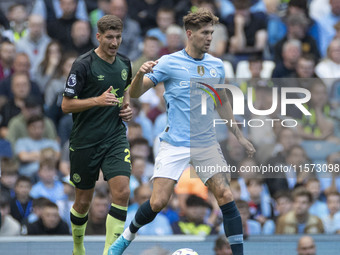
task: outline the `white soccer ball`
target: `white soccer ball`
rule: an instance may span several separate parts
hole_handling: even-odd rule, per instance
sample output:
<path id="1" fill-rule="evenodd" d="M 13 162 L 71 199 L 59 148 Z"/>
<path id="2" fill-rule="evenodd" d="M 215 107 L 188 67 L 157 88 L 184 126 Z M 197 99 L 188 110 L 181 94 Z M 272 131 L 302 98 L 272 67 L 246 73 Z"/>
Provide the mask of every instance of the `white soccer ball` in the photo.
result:
<path id="1" fill-rule="evenodd" d="M 197 255 L 199 254 L 195 251 L 189 248 L 182 248 L 177 250 L 171 255 Z"/>

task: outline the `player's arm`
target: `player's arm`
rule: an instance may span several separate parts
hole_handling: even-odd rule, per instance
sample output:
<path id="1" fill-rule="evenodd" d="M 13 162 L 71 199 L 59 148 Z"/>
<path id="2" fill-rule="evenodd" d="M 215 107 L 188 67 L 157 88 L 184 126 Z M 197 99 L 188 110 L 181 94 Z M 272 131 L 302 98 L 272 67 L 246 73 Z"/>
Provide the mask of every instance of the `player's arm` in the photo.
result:
<path id="1" fill-rule="evenodd" d="M 123 121 L 127 122 L 131 120 L 132 118 L 132 110 L 130 106 L 130 92 L 129 94 L 130 87 L 128 87 L 124 93 L 124 97 L 122 107 L 120 111 L 119 115 L 122 119 Z"/>
<path id="2" fill-rule="evenodd" d="M 107 90 L 101 95 L 97 97 L 93 97 L 85 99 L 72 98 L 65 96 L 63 97 L 62 104 L 61 106 L 64 113 L 75 113 L 84 111 L 96 106 L 101 106 L 99 107 L 108 106 L 114 106 L 119 103 L 119 101 L 115 96 L 115 95 L 111 93 L 112 87 L 111 85 L 110 88 Z"/>
<path id="3" fill-rule="evenodd" d="M 133 80 L 131 84 L 130 91 L 130 96 L 133 98 L 137 98 L 139 97 L 146 92 L 146 91 L 154 86 L 154 83 L 148 77 L 144 76 L 147 73 L 153 72 L 153 68 L 157 63 L 157 61 L 147 61 L 141 66 Z"/>
<path id="4" fill-rule="evenodd" d="M 236 137 L 238 140 L 240 144 L 244 146 L 247 152 L 248 156 L 252 157 L 255 152 L 255 149 L 251 143 L 244 137 L 242 133 L 238 127 L 236 123 L 236 121 L 233 114 L 231 105 L 230 104 L 225 90 L 220 90 L 218 93 L 223 103 L 222 105 L 218 104 L 217 109 L 217 110 L 219 114 L 222 119 L 227 119 L 228 121 L 227 128 L 228 126 L 229 131 L 233 133 Z"/>

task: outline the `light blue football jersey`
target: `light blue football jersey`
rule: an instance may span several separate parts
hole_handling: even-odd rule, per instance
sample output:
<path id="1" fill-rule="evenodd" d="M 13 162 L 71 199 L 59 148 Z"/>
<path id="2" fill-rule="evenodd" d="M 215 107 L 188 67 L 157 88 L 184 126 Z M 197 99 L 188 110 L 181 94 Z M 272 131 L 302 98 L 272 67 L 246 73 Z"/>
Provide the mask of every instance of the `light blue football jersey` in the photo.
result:
<path id="1" fill-rule="evenodd" d="M 225 79 L 224 67 L 221 60 L 206 53 L 202 59 L 195 59 L 188 55 L 184 49 L 169 55 L 162 56 L 159 60 L 158 64 L 153 68 L 153 73 L 145 74 L 156 85 L 161 82 L 164 82 L 165 90 L 164 96 L 168 118 L 167 126 L 159 138 L 175 146 L 195 147 L 204 146 L 209 146 L 217 142 L 215 131 L 213 124 L 214 101 L 210 95 L 214 96 L 214 91 L 210 89 L 216 84 L 223 84 Z M 207 105 L 206 115 L 202 115 L 202 94 L 205 94 Z"/>

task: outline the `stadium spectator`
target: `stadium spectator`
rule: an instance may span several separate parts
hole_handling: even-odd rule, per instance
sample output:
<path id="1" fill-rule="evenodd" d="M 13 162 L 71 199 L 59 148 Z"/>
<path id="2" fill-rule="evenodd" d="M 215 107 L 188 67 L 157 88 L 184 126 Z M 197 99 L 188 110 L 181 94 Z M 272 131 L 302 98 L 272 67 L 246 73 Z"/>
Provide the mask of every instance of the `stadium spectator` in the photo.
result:
<path id="1" fill-rule="evenodd" d="M 173 234 L 172 228 L 171 227 L 169 221 L 166 216 L 160 214 L 158 215 L 157 215 L 154 221 L 147 225 L 142 228 L 139 233 L 141 235 L 169 235 Z M 147 184 L 143 184 L 141 185 L 135 189 L 134 193 L 134 197 L 135 203 L 129 206 L 126 220 L 125 227 L 132 221 L 135 214 L 139 206 L 142 204 L 151 197 L 151 191 L 152 193 L 150 186 Z"/>
<path id="2" fill-rule="evenodd" d="M 335 171 L 333 171 L 331 175 L 332 176 L 327 177 L 321 178 L 321 185 L 322 189 L 324 192 L 326 194 L 330 192 L 336 191 L 336 190 L 340 191 L 340 173 Z M 329 168 L 329 170 L 334 170 L 337 168 L 336 167 L 340 166 L 340 152 L 332 152 L 327 158 L 327 164 Z"/>
<path id="3" fill-rule="evenodd" d="M 184 33 L 183 29 L 177 25 L 173 24 L 174 25 L 171 25 L 167 28 L 166 33 L 167 43 L 165 47 L 164 47 L 160 50 L 160 54 L 161 56 L 173 53 L 183 48 L 185 44 L 185 40 Z"/>
<path id="4" fill-rule="evenodd" d="M 138 138 L 143 138 L 142 132 L 142 128 L 141 125 L 135 122 L 129 122 L 128 126 L 127 135 L 128 140 L 131 141 Z"/>
<path id="5" fill-rule="evenodd" d="M 22 225 L 27 224 L 29 215 L 31 214 L 32 210 L 33 199 L 31 198 L 29 194 L 32 187 L 32 185 L 31 180 L 27 177 L 23 176 L 19 176 L 19 177 L 16 182 L 15 187 L 15 197 L 10 199 L 10 213 L 14 219 L 15 219 Z"/>
<path id="6" fill-rule="evenodd" d="M 33 97 L 26 97 L 24 106 L 21 110 L 21 113 L 11 119 L 8 126 L 9 131 L 6 138 L 10 141 L 13 147 L 14 148 L 16 142 L 19 138 L 28 137 L 27 123 L 28 119 L 34 116 L 39 116 L 43 115 L 42 107 L 37 100 Z M 55 140 L 56 138 L 56 131 L 53 123 L 49 118 L 44 117 L 44 130 L 43 137 Z"/>
<path id="7" fill-rule="evenodd" d="M 90 209 L 89 210 L 87 227 L 85 233 L 87 235 L 105 235 L 106 231 L 106 221 L 107 215 L 109 211 L 109 206 L 108 208 L 109 200 L 107 194 L 101 192 L 96 191 L 93 198 Z"/>
<path id="8" fill-rule="evenodd" d="M 141 27 L 146 28 L 140 23 L 138 23 L 132 19 L 138 16 L 134 16 L 128 15 L 128 11 L 133 10 L 137 10 L 139 2 L 144 2 L 139 0 L 138 3 L 131 3 L 129 8 L 128 7 L 126 0 L 111 0 L 110 10 L 110 14 L 115 15 L 120 18 L 123 22 L 124 29 L 122 33 L 122 38 L 124 38 L 119 48 L 119 53 L 120 53 L 128 57 L 132 61 L 136 60 L 141 54 L 139 47 L 139 43 L 142 42 L 141 33 Z M 150 10 L 144 9 L 145 12 L 148 12 Z"/>
<path id="9" fill-rule="evenodd" d="M 168 27 L 173 24 L 175 23 L 175 13 L 173 9 L 171 8 L 159 8 L 157 12 L 156 22 L 158 26 L 150 29 L 146 32 L 146 36 L 151 37 L 155 37 L 161 42 L 163 46 L 167 46 L 167 37 L 166 32 Z"/>
<path id="10" fill-rule="evenodd" d="M 287 155 L 293 146 L 299 144 L 299 137 L 296 130 L 289 128 L 282 128 L 277 135 L 277 140 L 275 145 L 272 149 L 272 157 L 268 158 L 267 165 L 273 166 L 277 166 L 285 164 Z M 281 172 L 272 177 L 275 178 L 266 178 L 265 181 L 269 189 L 269 191 L 272 197 L 280 190 L 289 190 L 288 180 L 283 172 Z"/>
<path id="11" fill-rule="evenodd" d="M 87 21 L 82 20 L 78 20 L 73 23 L 71 30 L 71 37 L 72 41 L 68 48 L 66 48 L 70 51 L 74 51 L 78 53 L 78 55 L 81 55 L 85 53 L 94 48 L 94 46 L 91 40 L 91 30 L 90 23 Z"/>
<path id="12" fill-rule="evenodd" d="M 130 145 L 131 157 L 142 157 L 147 160 L 146 161 L 145 175 L 148 177 L 151 177 L 153 173 L 153 167 L 154 167 L 151 161 L 153 160 L 151 157 L 151 151 L 147 140 L 143 137 L 144 138 L 138 138 L 134 140 L 130 141 Z"/>
<path id="13" fill-rule="evenodd" d="M 186 200 L 186 209 L 183 216 L 181 217 L 179 221 L 172 224 L 173 233 L 175 234 L 196 235 L 205 236 L 209 235 L 213 235 L 217 233 L 216 229 L 212 226 L 208 224 L 208 222 L 204 219 L 207 213 L 207 209 L 212 207 L 203 199 L 195 195 L 190 195 Z"/>
<path id="14" fill-rule="evenodd" d="M 311 140 L 319 140 L 323 141 L 327 139 L 329 140 L 334 138 L 334 125 L 331 119 L 330 120 L 331 109 L 326 86 L 321 79 L 313 79 L 310 85 L 311 99 L 304 105 L 311 114 L 311 116 L 307 116 L 303 115 L 299 118 L 301 122 L 299 126 L 299 132 L 300 136 L 304 139 Z"/>
<path id="15" fill-rule="evenodd" d="M 32 14 L 36 14 L 42 16 L 47 23 L 51 23 L 55 21 L 63 15 L 63 12 L 60 5 L 60 0 L 35 0 L 34 5 L 32 10 Z M 77 19 L 86 21 L 88 20 L 88 16 L 86 7 L 85 2 L 84 0 L 78 0 L 77 2 L 76 17 Z"/>
<path id="16" fill-rule="evenodd" d="M 224 235 L 220 235 L 215 241 L 214 248 L 215 255 L 232 255 L 232 251 L 229 243 L 227 239 Z"/>
<path id="17" fill-rule="evenodd" d="M 131 164 L 132 166 L 130 180 L 130 198 L 133 202 L 134 200 L 134 190 L 139 186 L 148 182 L 149 178 L 145 175 L 146 159 L 143 157 L 134 157 L 132 158 L 131 159 Z"/>
<path id="18" fill-rule="evenodd" d="M 321 200 L 321 190 L 320 183 L 319 179 L 315 178 L 309 178 L 306 183 L 305 186 L 308 191 L 312 194 L 313 201 L 311 207 L 309 208 L 309 212 L 310 214 L 315 215 L 322 219 L 327 216 L 329 212 L 327 206 L 327 204 Z"/>
<path id="19" fill-rule="evenodd" d="M 4 196 L 13 198 L 15 195 L 15 191 L 14 191 L 16 180 L 17 182 L 18 174 L 18 168 L 19 166 L 16 160 L 8 158 L 2 158 L 1 161 L 1 169 L 0 188 L 1 194 L 5 195 Z"/>
<path id="20" fill-rule="evenodd" d="M 187 200 L 190 195 L 195 195 L 202 198 L 202 199 L 207 200 L 208 198 L 208 189 L 200 180 L 195 171 L 193 167 L 188 167 L 182 174 L 174 190 L 177 196 L 179 203 L 180 214 L 184 214 L 186 211 L 186 207 L 187 209 L 186 202 Z"/>
<path id="21" fill-rule="evenodd" d="M 243 200 L 236 200 L 235 202 L 240 213 L 242 220 L 243 234 L 245 238 L 251 235 L 260 235 L 261 233 L 261 223 L 257 222 L 259 221 L 251 220 L 250 217 L 249 206 L 247 202 Z"/>
<path id="22" fill-rule="evenodd" d="M 326 56 L 327 50 L 336 33 L 334 26 L 339 20 L 340 22 L 340 1 L 338 0 L 329 0 L 329 3 L 331 7 L 331 11 L 327 15 L 318 17 L 317 19 L 318 19 L 320 26 L 320 36 L 321 44 L 320 51 L 322 56 Z"/>
<path id="23" fill-rule="evenodd" d="M 42 150 L 48 148 L 52 148 L 56 153 L 56 158 L 59 159 L 60 147 L 57 141 L 52 139 L 44 138 L 45 127 L 44 120 L 44 116 L 31 116 L 27 121 L 27 128 L 28 136 L 19 138 L 18 139 L 15 144 L 15 153 L 20 161 L 19 174 L 27 176 L 35 180 L 35 175 L 39 169 L 39 161 L 41 158 Z M 56 200 L 52 200 L 50 197 L 50 200 L 54 201 Z"/>
<path id="24" fill-rule="evenodd" d="M 8 41 L 3 41 L 0 45 L 0 81 L 6 78 L 11 74 L 12 74 L 13 70 L 12 66 L 14 61 L 16 51 L 15 46 L 14 44 Z"/>
<path id="25" fill-rule="evenodd" d="M 156 37 L 150 36 L 146 36 L 144 39 L 143 50 L 142 55 L 132 63 L 132 77 L 134 77 L 141 66 L 144 62 L 151 60 L 155 61 L 156 60 L 160 57 L 161 43 Z"/>
<path id="26" fill-rule="evenodd" d="M 156 24 L 158 10 L 163 7 L 164 8 L 171 8 L 175 5 L 173 0 L 129 0 L 129 4 L 130 8 L 128 9 L 128 13 L 129 17 L 130 17 L 137 21 L 140 26 L 142 30 L 142 35 L 144 36 L 148 30 L 157 26 L 157 22 Z"/>
<path id="27" fill-rule="evenodd" d="M 317 64 L 315 71 L 318 77 L 322 78 L 327 85 L 328 86 L 328 90 L 330 91 L 330 87 L 335 78 L 340 78 L 340 73 L 339 75 L 340 69 L 340 39 L 335 39 L 330 42 L 330 43 L 327 50 L 327 57 Z"/>
<path id="28" fill-rule="evenodd" d="M 65 198 L 64 190 L 63 185 L 60 180 L 57 179 L 57 175 L 56 162 L 55 160 L 41 160 L 38 173 L 39 181 L 35 184 L 34 184 L 31 191 L 30 190 L 30 195 L 35 199 L 40 197 L 44 197 L 48 199 L 53 202 L 56 202 Z"/>
<path id="29" fill-rule="evenodd" d="M 327 234 L 332 234 L 336 233 L 340 234 L 340 194 L 338 191 L 334 191 L 327 194 L 327 205 L 329 212 L 326 216 L 322 218 L 323 223 L 326 235 Z"/>
<path id="30" fill-rule="evenodd" d="M 308 179 L 315 176 L 314 172 L 303 171 L 301 172 L 293 170 L 295 169 L 291 166 L 298 166 L 303 165 L 310 162 L 310 159 L 308 158 L 306 153 L 303 147 L 299 145 L 293 145 L 287 153 L 286 157 L 286 161 L 285 165 L 289 167 L 289 171 L 285 171 L 285 176 L 287 180 L 289 189 L 293 189 L 297 187 L 298 186 L 305 184 Z"/>
<path id="31" fill-rule="evenodd" d="M 222 21 L 226 26 L 230 38 L 228 52 L 235 55 L 237 61 L 241 60 L 246 59 L 252 54 L 262 54 L 267 42 L 267 33 L 266 29 L 267 25 L 266 20 L 267 19 L 265 14 L 260 12 L 256 13 L 251 13 L 250 10 L 251 4 L 251 0 L 245 0 L 243 1 L 234 1 L 233 4 L 235 8 L 235 14 L 231 14 Z"/>
<path id="32" fill-rule="evenodd" d="M 288 77 L 293 74 L 296 68 L 296 65 L 298 60 L 301 55 L 302 50 L 302 46 L 300 41 L 295 39 L 290 39 L 283 44 L 282 53 L 282 62 L 278 62 L 275 67 L 272 74 L 272 78 L 281 78 Z"/>
<path id="33" fill-rule="evenodd" d="M 15 73 L 24 73 L 30 76 L 30 82 L 31 86 L 30 95 L 36 97 L 37 101 L 42 102 L 43 97 L 37 84 L 33 81 L 32 76 L 29 75 L 30 63 L 29 56 L 25 53 L 17 53 L 14 60 L 13 65 L 13 74 L 4 79 L 0 82 L 0 108 L 10 99 L 14 98 L 11 88 L 11 83 L 12 75 Z"/>
<path id="34" fill-rule="evenodd" d="M 295 39 L 300 41 L 302 45 L 301 49 L 303 54 L 313 54 L 317 61 L 320 57 L 316 42 L 311 36 L 307 34 L 308 20 L 304 13 L 299 14 L 292 14 L 288 16 L 287 21 L 287 35 L 280 40 L 275 46 L 274 55 L 276 64 L 283 61 L 282 56 L 282 49 L 285 42 L 292 39 Z"/>
<path id="35" fill-rule="evenodd" d="M 31 86 L 28 75 L 24 73 L 16 73 L 12 75 L 11 82 L 11 90 L 14 97 L 13 99 L 9 99 L 9 101 L 1 108 L 0 113 L 0 137 L 5 138 L 8 133 L 8 125 L 11 118 L 19 114 L 20 114 L 21 110 L 24 106 L 25 100 L 29 95 L 31 88 Z"/>
<path id="36" fill-rule="evenodd" d="M 75 191 L 74 187 L 70 181 L 69 175 L 64 177 L 62 177 L 61 181 L 63 184 L 63 190 L 65 195 L 64 198 L 57 201 L 56 202 L 57 205 L 59 210 L 59 215 L 61 216 L 62 220 L 66 222 L 68 225 L 71 232 L 71 230 L 70 211 L 74 202 L 75 198 Z"/>
<path id="37" fill-rule="evenodd" d="M 7 197 L 3 194 L 1 192 L 0 199 L 0 214 L 1 219 L 0 232 L 0 236 L 16 236 L 20 235 L 20 229 L 21 231 L 20 223 L 15 220 L 10 214 L 10 206 L 9 197 Z"/>
<path id="38" fill-rule="evenodd" d="M 222 19 L 226 18 L 229 15 L 235 13 L 235 8 L 232 1 L 226 0 L 218 0 L 217 2 L 219 5 L 219 11 Z M 252 13 L 257 12 L 266 12 L 266 7 L 263 0 L 252 0 L 250 4 L 251 5 L 250 10 Z M 198 2 L 200 1 L 195 1 Z"/>
<path id="39" fill-rule="evenodd" d="M 240 200 L 241 198 L 241 188 L 240 184 L 237 179 L 232 178 L 230 182 L 230 185 L 231 191 L 235 200 Z"/>
<path id="40" fill-rule="evenodd" d="M 292 210 L 293 204 L 293 200 L 291 194 L 292 193 L 288 190 L 280 190 L 276 192 L 274 197 L 275 201 L 275 221 L 281 216 L 286 214 L 287 213 Z"/>
<path id="41" fill-rule="evenodd" d="M 63 145 L 69 138 L 71 132 L 72 124 L 72 116 L 68 114 L 64 114 L 61 108 L 62 96 L 67 78 L 70 71 L 73 63 L 78 55 L 76 52 L 67 52 L 64 53 L 53 78 L 50 82 L 48 86 L 45 91 L 45 104 L 46 116 L 52 119 L 54 123 L 57 128 L 58 136 L 59 136 L 61 145 Z"/>
<path id="42" fill-rule="evenodd" d="M 159 103 L 155 106 L 151 107 L 147 114 L 147 117 L 154 123 L 158 116 L 164 113 L 166 113 L 166 104 L 163 95 L 165 91 L 164 84 L 162 83 L 160 84 L 154 88 L 156 95 L 159 99 Z M 159 134 L 155 134 L 155 128 L 154 130 L 153 138 L 154 137 Z M 163 128 L 164 129 L 166 125 L 166 123 L 165 122 Z"/>
<path id="43" fill-rule="evenodd" d="M 68 226 L 63 220 L 62 221 L 58 212 L 58 208 L 56 204 L 52 202 L 47 202 L 43 205 L 41 214 L 39 218 L 36 222 L 32 223 L 27 226 L 27 234 L 30 235 L 68 235 L 69 233 Z"/>
<path id="44" fill-rule="evenodd" d="M 209 53 L 216 57 L 222 58 L 226 51 L 228 40 L 228 33 L 227 29 L 225 25 L 221 23 L 219 23 L 214 25 L 214 32 L 212 40 L 210 46 Z M 199 1 L 199 7 L 201 8 L 205 8 L 209 10 L 214 14 L 216 15 L 217 13 L 217 7 L 215 1 L 206 0 L 203 0 Z"/>
<path id="45" fill-rule="evenodd" d="M 310 236 L 303 236 L 299 239 L 297 249 L 298 255 L 316 255 L 316 247 L 313 238 Z"/>
<path id="46" fill-rule="evenodd" d="M 47 45 L 45 55 L 44 53 L 44 58 L 38 67 L 36 74 L 36 81 L 38 85 L 41 92 L 44 93 L 46 90 L 50 85 L 52 78 L 56 75 L 57 69 L 61 61 L 62 55 L 62 48 L 60 44 L 56 41 L 52 41 Z"/>
<path id="47" fill-rule="evenodd" d="M 37 221 L 41 216 L 43 208 L 45 205 L 51 202 L 50 200 L 44 197 L 39 197 L 41 198 L 33 199 L 32 208 L 32 212 L 29 216 L 28 219 L 28 223 L 33 223 Z M 28 226 L 23 226 L 22 231 L 22 235 L 27 234 L 27 227 Z M 26 227 L 26 229 L 24 228 Z"/>
<path id="48" fill-rule="evenodd" d="M 311 234 L 324 233 L 324 228 L 321 219 L 316 216 L 312 215 L 308 212 L 312 202 L 312 197 L 311 193 L 306 190 L 302 187 L 295 189 L 292 195 L 293 197 L 293 209 L 289 212 L 284 215 L 280 216 L 277 222 L 276 231 L 277 234 L 299 234 L 306 233 Z"/>
<path id="49" fill-rule="evenodd" d="M 247 190 L 248 191 L 250 200 L 248 202 L 249 207 L 250 219 L 258 221 L 261 225 L 262 226 L 269 220 L 273 217 L 273 210 L 270 196 L 262 194 L 260 193 L 263 193 L 263 182 L 261 178 L 249 178 L 244 182 L 246 182 Z"/>
<path id="50" fill-rule="evenodd" d="M 16 42 L 16 46 L 17 52 L 22 52 L 26 53 L 29 57 L 31 65 L 30 69 L 30 73 L 34 80 L 36 78 L 35 75 L 38 67 L 42 60 L 43 60 L 47 45 L 50 41 L 50 39 L 46 33 L 46 25 L 45 21 L 42 16 L 36 15 L 30 15 L 28 19 L 28 31 L 29 31 L 26 35 Z"/>
<path id="51" fill-rule="evenodd" d="M 275 44 L 280 40 L 286 36 L 288 32 L 288 21 L 291 16 L 299 16 L 303 15 L 307 20 L 307 24 L 305 28 L 305 32 L 304 33 L 314 39 L 317 46 L 318 51 L 320 47 L 320 30 L 319 32 L 320 27 L 319 23 L 309 16 L 308 9 L 308 0 L 292 0 L 288 2 L 286 13 L 281 19 L 277 16 L 270 16 L 271 18 L 268 23 L 268 29 L 269 45 L 271 50 Z M 279 8 L 279 15 L 282 16 L 282 8 Z M 311 50 L 306 47 L 305 50 Z M 293 30 L 298 31 L 297 28 Z"/>
<path id="52" fill-rule="evenodd" d="M 10 40 L 12 42 L 16 42 L 18 41 L 26 35 L 28 31 L 27 28 L 28 13 L 27 9 L 25 5 L 19 2 L 16 2 L 9 7 L 7 12 L 7 16 L 9 21 L 10 26 L 8 30 L 4 31 L 4 36 Z"/>
<path id="53" fill-rule="evenodd" d="M 292 83 L 291 87 L 300 87 L 308 89 L 310 88 L 311 79 L 313 78 L 317 78 L 317 76 L 315 72 L 316 62 L 316 61 L 313 55 L 309 54 L 304 54 L 297 60 L 296 71 L 291 76 L 292 78 L 296 78 L 296 80 L 290 81 Z"/>
<path id="54" fill-rule="evenodd" d="M 143 137 L 147 140 L 150 146 L 152 146 L 153 142 L 153 126 L 151 120 L 146 117 L 144 112 L 142 110 L 142 106 L 138 99 L 131 99 L 131 102 L 130 102 L 133 114 L 132 121 L 133 121 L 141 125 L 143 133 Z"/>
<path id="55" fill-rule="evenodd" d="M 97 23 L 99 19 L 105 15 L 108 15 L 110 10 L 110 1 L 112 0 L 97 0 L 97 5 L 95 9 L 91 11 L 90 10 L 89 17 L 92 30 L 92 40 L 95 44 L 96 41 L 95 36 L 97 29 Z"/>
<path id="56" fill-rule="evenodd" d="M 47 32 L 48 34 L 51 38 L 56 40 L 63 45 L 64 49 L 68 49 L 72 44 L 72 39 L 71 35 L 72 25 L 78 20 L 76 17 L 77 0 L 59 0 L 60 2 L 60 6 L 63 12 L 62 16 L 55 21 L 51 23 L 47 23 Z"/>

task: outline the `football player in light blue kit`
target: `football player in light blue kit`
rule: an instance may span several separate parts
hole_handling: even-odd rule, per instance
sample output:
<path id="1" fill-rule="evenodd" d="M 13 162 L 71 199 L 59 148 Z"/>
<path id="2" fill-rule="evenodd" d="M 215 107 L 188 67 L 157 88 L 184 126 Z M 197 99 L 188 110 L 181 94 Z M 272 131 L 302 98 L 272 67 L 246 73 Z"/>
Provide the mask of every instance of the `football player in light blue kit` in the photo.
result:
<path id="1" fill-rule="evenodd" d="M 221 60 L 207 54 L 212 39 L 213 25 L 218 22 L 218 18 L 209 11 L 204 9 L 199 9 L 194 13 L 190 13 L 183 18 L 185 28 L 188 41 L 186 48 L 175 53 L 161 57 L 158 62 L 148 61 L 142 65 L 132 83 L 130 91 L 131 97 L 139 97 L 146 91 L 160 82 L 164 82 L 165 88 L 164 98 L 166 102 L 168 118 L 168 123 L 160 138 L 161 142 L 159 153 L 156 158 L 153 180 L 153 192 L 150 200 L 141 205 L 129 227 L 123 233 L 112 245 L 109 249 L 109 255 L 121 255 L 135 237 L 139 228 L 151 222 L 162 209 L 167 205 L 176 183 L 189 163 L 195 166 L 227 166 L 215 136 L 215 132 L 212 123 L 212 115 L 214 103 L 212 99 L 208 97 L 207 115 L 201 115 L 201 101 L 194 98 L 201 98 L 201 94 L 195 95 L 196 91 L 207 91 L 212 84 L 207 84 L 205 80 L 210 80 L 214 83 L 224 83 L 225 76 L 223 64 Z M 241 217 L 235 203 L 229 186 L 230 174 L 223 172 L 196 171 L 201 180 L 205 183 L 215 196 L 223 214 L 225 233 L 228 238 L 234 255 L 243 255 L 243 237 Z M 231 108 L 224 90 L 219 90 L 219 95 L 223 104 L 217 104 L 217 110 L 222 118 L 235 121 Z M 236 125 L 227 126 L 245 148 L 250 157 L 256 152 L 253 145 L 244 137 Z M 201 89 L 192 90 L 191 83 L 194 79 L 198 84 L 201 79 Z"/>

